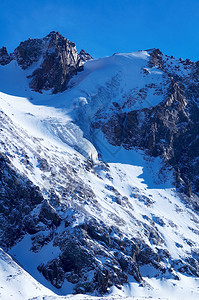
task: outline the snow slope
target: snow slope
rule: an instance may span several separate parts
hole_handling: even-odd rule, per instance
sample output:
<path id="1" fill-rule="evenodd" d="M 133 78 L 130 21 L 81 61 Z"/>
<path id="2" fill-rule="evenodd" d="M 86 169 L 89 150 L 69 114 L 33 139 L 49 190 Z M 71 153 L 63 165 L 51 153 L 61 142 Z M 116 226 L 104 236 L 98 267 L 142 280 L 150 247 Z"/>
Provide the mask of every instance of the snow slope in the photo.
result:
<path id="1" fill-rule="evenodd" d="M 5 300 L 15 299 L 24 300 L 32 299 L 37 300 L 62 300 L 66 299 L 77 300 L 100 300 L 102 297 L 97 297 L 82 295 L 57 296 L 51 291 L 40 284 L 17 264 L 14 260 L 1 249 L 0 256 L 0 273 L 1 277 L 0 288 L 0 299 Z M 198 280 L 194 280 L 181 275 L 180 282 L 177 287 L 174 280 L 160 282 L 162 281 L 153 279 L 152 285 L 154 290 L 143 289 L 141 294 L 137 283 L 133 283 L 128 286 L 124 287 L 123 291 L 113 290 L 112 295 L 104 297 L 102 299 L 112 300 L 116 300 L 127 299 L 125 300 L 158 299 L 192 299 L 194 300 L 198 298 Z M 186 292 L 185 286 L 189 286 L 189 291 Z M 126 296 L 133 292 L 134 296 Z"/>
<path id="2" fill-rule="evenodd" d="M 174 299 L 178 300 L 185 299 L 191 299 L 195 300 L 198 299 L 198 279 L 192 279 L 182 275 L 180 275 L 180 281 L 177 286 L 175 280 L 163 280 L 153 279 L 148 281 L 154 289 L 140 288 L 137 283 L 132 283 L 124 287 L 122 291 L 113 288 L 112 295 L 101 297 L 88 296 L 84 295 L 79 295 L 57 296 L 51 291 L 40 284 L 22 268 L 7 254 L 1 249 L 0 252 L 0 299 L 5 300 L 15 299 L 18 300 L 26 300 L 30 299 L 39 300 L 57 300 L 61 299 L 82 300 L 98 300 L 102 299 L 113 300 L 119 300 L 124 299 L 128 300 L 155 299 Z M 188 290 L 184 287 L 189 287 Z"/>
<path id="3" fill-rule="evenodd" d="M 50 296 L 55 294 L 40 284 L 32 277 L 21 267 L 7 254 L 0 248 L 0 299 L 5 300 L 15 299 L 16 300 L 27 299 L 31 296 L 32 297 L 36 297 L 42 295 Z"/>

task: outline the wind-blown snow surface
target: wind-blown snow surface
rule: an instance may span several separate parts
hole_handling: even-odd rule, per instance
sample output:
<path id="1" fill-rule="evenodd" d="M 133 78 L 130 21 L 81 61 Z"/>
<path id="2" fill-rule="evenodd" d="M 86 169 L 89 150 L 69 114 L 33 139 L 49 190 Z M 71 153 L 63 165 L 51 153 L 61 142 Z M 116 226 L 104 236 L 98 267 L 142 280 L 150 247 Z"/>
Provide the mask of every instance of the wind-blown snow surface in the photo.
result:
<path id="1" fill-rule="evenodd" d="M 157 245 L 151 245 L 145 231 L 145 225 L 150 226 L 152 221 L 164 242 L 162 247 L 168 250 L 172 258 L 177 260 L 189 255 L 199 247 L 198 228 L 199 217 L 182 202 L 173 185 L 173 174 L 171 169 L 166 168 L 160 158 L 147 157 L 143 152 L 135 150 L 128 151 L 118 147 L 110 146 L 101 132 L 91 133 L 89 125 L 96 112 L 104 108 L 108 109 L 113 102 L 118 101 L 127 109 L 129 105 L 134 109 L 144 108 L 156 105 L 162 100 L 161 93 L 157 93 L 157 85 L 164 89 L 163 83 L 165 79 L 161 71 L 154 67 L 150 69 L 147 64 L 149 54 L 145 51 L 122 55 L 118 54 L 99 60 L 87 62 L 84 71 L 73 78 L 70 83 L 70 89 L 60 94 L 50 96 L 50 93 L 38 94 L 29 89 L 26 76 L 30 70 L 22 71 L 13 60 L 8 66 L 0 66 L 0 105 L 2 122 L 5 126 L 1 133 L 0 151 L 8 155 L 13 166 L 16 170 L 30 179 L 35 185 L 39 186 L 44 196 L 48 194 L 53 184 L 58 195 L 62 180 L 66 180 L 59 170 L 61 165 L 71 165 L 76 171 L 75 177 L 81 179 L 85 186 L 93 190 L 97 203 L 80 203 L 75 199 L 71 199 L 71 208 L 80 207 L 75 218 L 74 227 L 84 222 L 84 219 L 91 215 L 109 225 L 118 226 L 125 237 L 130 238 L 141 238 L 155 250 Z M 39 264 L 52 259 L 58 255 L 60 250 L 49 243 L 43 246 L 40 252 L 31 252 L 31 238 L 28 233 L 24 238 L 15 245 L 9 252 L 34 278 L 47 287 L 47 289 L 32 279 L 30 275 L 20 269 L 21 275 L 16 277 L 19 267 L 4 253 L 1 257 L 1 275 L 0 284 L 4 287 L 0 297 L 4 299 L 26 299 L 39 296 L 33 299 L 103 299 L 89 296 L 47 296 L 55 293 L 61 295 L 71 294 L 74 286 L 66 281 L 59 291 L 43 278 L 37 269 Z M 193 277 L 180 274 L 173 269 L 173 274 L 180 278 L 176 281 L 170 274 L 162 276 L 151 265 L 141 268 L 141 273 L 147 284 L 143 288 L 129 276 L 129 283 L 120 290 L 114 287 L 112 291 L 113 296 L 106 296 L 110 299 L 146 299 L 150 296 L 165 299 L 199 299 L 199 280 Z M 155 86 L 150 87 L 145 98 L 139 97 L 136 102 L 129 101 L 129 92 L 135 93 L 151 82 L 155 82 Z M 52 179 L 52 174 L 48 171 L 42 171 L 39 165 L 40 158 L 45 158 L 57 180 Z M 121 205 L 117 203 L 112 187 L 115 188 L 121 197 L 129 200 Z M 94 164 L 92 173 L 86 169 L 87 158 L 91 158 Z M 98 151 L 107 164 L 107 168 L 103 168 L 98 158 Z M 64 226 L 62 222 L 56 232 L 62 232 Z M 23 164 L 25 153 L 28 157 L 28 164 Z M 26 289 L 22 288 L 26 281 L 30 288 Z M 151 75 L 144 78 L 143 72 L 147 72 Z M 163 263 L 168 269 L 169 261 Z M 60 210 L 59 215 L 65 214 Z M 17 297 L 12 298 L 13 292 Z"/>
<path id="2" fill-rule="evenodd" d="M 33 297 L 41 295 L 54 295 L 54 293 L 40 284 L 29 274 L 25 271 L 7 254 L 0 248 L 0 299 L 11 299 L 18 300 L 24 299 L 24 300 L 29 298 L 29 296 Z"/>

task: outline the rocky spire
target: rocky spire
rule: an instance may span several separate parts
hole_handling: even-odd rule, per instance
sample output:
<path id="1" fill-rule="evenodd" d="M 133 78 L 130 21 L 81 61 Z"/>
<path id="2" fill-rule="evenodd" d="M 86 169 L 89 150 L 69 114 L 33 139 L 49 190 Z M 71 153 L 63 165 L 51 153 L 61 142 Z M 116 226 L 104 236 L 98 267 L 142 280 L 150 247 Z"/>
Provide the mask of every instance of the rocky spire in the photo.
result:
<path id="1" fill-rule="evenodd" d="M 13 54 L 9 55 L 5 47 L 0 50 L 0 64 L 3 65 L 7 64 L 14 58 L 22 69 L 28 69 L 33 63 L 37 63 L 33 72 L 28 77 L 30 80 L 30 87 L 34 90 L 40 92 L 43 90 L 48 90 L 52 89 L 53 93 L 64 91 L 67 87 L 68 83 L 72 76 L 83 70 L 83 62 L 93 58 L 83 50 L 78 54 L 75 43 L 62 36 L 59 32 L 52 31 L 47 36 L 42 39 L 29 39 L 23 42 L 15 49 Z"/>
<path id="2" fill-rule="evenodd" d="M 82 49 L 79 54 L 81 60 L 86 62 L 87 61 L 93 59 L 93 57 L 88 53 L 84 51 L 86 50 Z"/>
<path id="3" fill-rule="evenodd" d="M 83 70 L 83 62 L 77 52 L 75 43 L 70 41 L 57 32 L 53 31 L 42 40 L 43 45 L 42 50 L 43 50 L 42 57 L 43 58 L 40 67 L 35 70 L 30 77 L 31 79 L 30 86 L 33 90 L 37 91 L 52 89 L 54 93 L 65 90 L 67 87 L 67 85 L 72 76 Z"/>
<path id="4" fill-rule="evenodd" d="M 32 65 L 33 63 L 38 61 L 42 55 L 43 45 L 44 44 L 42 39 L 30 39 L 29 37 L 29 39 L 25 41 L 20 43 L 20 44 L 14 51 L 14 56 L 17 61 L 18 65 L 23 69 L 26 69 Z"/>
<path id="5" fill-rule="evenodd" d="M 9 62 L 13 59 L 11 55 L 8 54 L 6 47 L 2 47 L 1 49 L 0 47 L 0 65 L 5 65 L 9 63 L 11 63 Z"/>

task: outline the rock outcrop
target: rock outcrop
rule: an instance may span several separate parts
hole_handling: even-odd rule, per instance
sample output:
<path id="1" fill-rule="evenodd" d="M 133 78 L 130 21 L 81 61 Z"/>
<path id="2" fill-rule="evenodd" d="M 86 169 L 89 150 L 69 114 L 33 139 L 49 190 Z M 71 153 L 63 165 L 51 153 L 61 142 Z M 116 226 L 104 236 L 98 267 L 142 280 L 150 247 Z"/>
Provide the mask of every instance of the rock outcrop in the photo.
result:
<path id="1" fill-rule="evenodd" d="M 88 53 L 84 51 L 86 50 L 82 49 L 79 54 L 81 60 L 85 62 L 90 60 L 93 59 L 91 55 Z"/>
<path id="2" fill-rule="evenodd" d="M 198 63 L 193 63 L 187 60 L 179 63 L 190 70 L 190 77 L 181 77 L 168 65 L 159 49 L 149 51 L 151 57 L 149 61 L 149 66 L 152 67 L 156 66 L 164 73 L 168 83 L 168 87 L 163 97 L 164 100 L 157 105 L 148 108 L 133 110 L 130 109 L 123 111 L 124 107 L 118 109 L 114 108 L 108 118 L 104 117 L 97 121 L 93 122 L 93 128 L 101 128 L 109 143 L 116 146 L 122 146 L 126 149 L 138 148 L 144 150 L 148 154 L 155 157 L 161 156 L 176 170 L 176 186 L 182 191 L 191 196 L 192 192 L 199 193 L 199 163 L 198 159 L 199 153 L 199 110 L 198 101 L 199 97 L 198 80 Z"/>
<path id="3" fill-rule="evenodd" d="M 13 54 L 9 55 L 5 47 L 0 50 L 0 65 L 6 65 L 13 59 L 15 59 L 20 67 L 25 70 L 32 66 L 33 71 L 28 77 L 30 80 L 30 86 L 34 91 L 41 92 L 44 90 L 52 90 L 52 93 L 62 92 L 67 89 L 68 83 L 74 75 L 83 70 L 83 63 L 91 59 L 91 56 L 82 49 L 78 55 L 75 43 L 70 41 L 57 32 L 53 31 L 42 39 L 29 39 L 23 42 L 15 49 Z"/>
<path id="4" fill-rule="evenodd" d="M 14 56 L 19 66 L 24 70 L 31 66 L 33 63 L 38 62 L 42 55 L 43 45 L 43 40 L 41 39 L 29 39 L 25 41 L 20 43 L 20 44 L 14 51 Z"/>
<path id="5" fill-rule="evenodd" d="M 47 90 L 52 89 L 54 94 L 58 92 L 63 91 L 67 88 L 67 85 L 72 76 L 83 70 L 83 62 L 76 49 L 76 45 L 65 38 L 58 33 L 51 32 L 43 41 L 45 51 L 43 55 L 43 60 L 39 68 L 38 68 L 28 77 L 31 79 L 30 86 L 33 90 L 41 92 L 42 89 Z"/>
<path id="6" fill-rule="evenodd" d="M 0 65 L 6 65 L 11 62 L 12 58 L 13 59 L 12 55 L 9 55 L 7 51 L 6 47 L 2 47 L 0 50 Z"/>

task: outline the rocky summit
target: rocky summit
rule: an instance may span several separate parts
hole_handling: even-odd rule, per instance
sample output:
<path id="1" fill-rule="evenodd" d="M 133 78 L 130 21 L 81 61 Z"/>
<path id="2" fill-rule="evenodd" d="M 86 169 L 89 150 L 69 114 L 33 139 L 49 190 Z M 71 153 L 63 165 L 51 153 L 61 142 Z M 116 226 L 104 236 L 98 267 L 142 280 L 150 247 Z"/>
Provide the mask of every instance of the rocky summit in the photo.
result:
<path id="1" fill-rule="evenodd" d="M 72 76 L 83 70 L 83 62 L 92 59 L 92 57 L 82 49 L 78 55 L 75 43 L 70 41 L 57 32 L 51 31 L 44 39 L 29 39 L 23 42 L 16 48 L 12 54 L 8 55 L 6 48 L 4 47 L 0 49 L 0 64 L 3 65 L 8 64 L 12 59 L 16 60 L 19 66 L 24 70 L 28 69 L 32 67 L 31 74 L 27 76 L 30 80 L 29 82 L 30 88 L 38 92 L 52 89 L 53 93 L 64 91 L 67 87 L 68 83 Z"/>
<path id="2" fill-rule="evenodd" d="M 199 89 L 198 85 L 199 63 L 167 56 L 158 49 L 152 49 L 123 54 L 117 53 L 109 57 L 94 59 L 84 50 L 77 52 L 75 44 L 54 30 L 42 39 L 29 39 L 23 42 L 10 55 L 4 46 L 0 50 L 0 246 L 0 299 L 11 299 L 15 295 L 16 299 L 93 299 L 98 296 L 102 299 L 132 299 L 136 297 L 176 299 L 198 299 L 199 267 L 199 110 Z"/>

